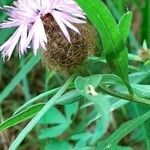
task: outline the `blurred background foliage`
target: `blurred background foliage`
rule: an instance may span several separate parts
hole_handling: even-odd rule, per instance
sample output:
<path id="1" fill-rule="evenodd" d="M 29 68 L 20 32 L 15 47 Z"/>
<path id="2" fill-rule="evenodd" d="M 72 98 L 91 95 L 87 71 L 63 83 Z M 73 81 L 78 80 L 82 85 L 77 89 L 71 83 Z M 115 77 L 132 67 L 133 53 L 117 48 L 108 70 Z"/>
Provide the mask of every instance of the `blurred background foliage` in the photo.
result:
<path id="1" fill-rule="evenodd" d="M 38 124 L 27 137 L 21 145 L 19 149 L 24 150 L 30 149 L 35 150 L 41 149 L 50 150 L 69 150 L 73 149 L 82 150 L 103 149 L 99 148 L 104 144 L 103 140 L 111 136 L 113 132 L 117 130 L 121 125 L 134 118 L 136 118 L 146 113 L 150 108 L 150 106 L 144 104 L 125 101 L 105 94 L 98 95 L 98 98 L 87 97 L 86 93 L 82 92 L 81 96 L 77 96 L 69 99 L 71 102 L 64 105 L 59 105 L 50 109 L 39 122 Z M 12 56 L 10 61 L 4 63 L 1 57 L 0 58 L 0 122 L 2 122 L 8 118 L 22 105 L 32 98 L 43 92 L 50 90 L 54 90 L 58 87 L 62 86 L 65 83 L 66 79 L 56 72 L 49 73 L 42 65 L 43 64 L 39 62 L 40 58 L 34 58 L 31 53 L 19 59 L 17 52 Z M 150 45 L 150 0 L 104 0 L 104 2 L 108 7 L 117 22 L 120 20 L 121 16 L 129 10 L 132 11 L 133 15 L 131 30 L 128 38 L 127 45 L 129 52 L 129 76 L 130 82 L 134 85 L 136 84 L 135 89 L 136 93 L 145 98 L 150 98 L 150 65 L 148 53 Z M 107 149 L 124 150 L 150 150 L 150 120 L 147 120 L 138 128 L 120 140 L 119 144 L 112 148 L 107 147 Z M 101 77 L 97 75 L 91 76 L 94 74 L 98 74 L 111 73 L 111 71 L 106 63 L 93 58 L 87 64 L 86 68 L 88 73 L 84 73 L 85 77 L 91 75 L 89 78 L 78 77 L 75 81 L 75 90 L 84 91 L 84 86 L 92 85 L 96 88 L 96 84 L 100 82 Z M 24 128 L 28 121 L 22 123 L 0 133 L 0 150 L 7 150 L 9 146 L 18 134 Z M 13 29 L 0 29 L 0 45 L 13 33 Z M 0 0 L 0 6 L 7 5 L 11 5 L 12 0 Z M 7 17 L 0 9 L 0 21 Z M 49 97 L 41 98 L 41 103 L 47 101 Z M 118 86 L 118 90 L 124 90 L 123 86 Z M 97 47 L 102 51 L 101 45 Z M 101 103 L 96 100 L 101 98 Z M 117 81 L 114 76 L 113 82 Z M 145 40 L 147 44 L 143 44 Z M 144 86 L 136 86 L 140 84 Z M 113 88 L 110 84 L 109 88 Z"/>

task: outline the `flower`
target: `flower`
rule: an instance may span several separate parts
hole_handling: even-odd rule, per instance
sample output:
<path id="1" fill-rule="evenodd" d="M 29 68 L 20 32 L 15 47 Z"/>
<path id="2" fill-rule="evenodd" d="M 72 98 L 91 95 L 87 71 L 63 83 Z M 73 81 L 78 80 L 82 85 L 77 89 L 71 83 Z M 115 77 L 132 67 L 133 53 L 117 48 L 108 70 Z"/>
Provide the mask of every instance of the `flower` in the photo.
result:
<path id="1" fill-rule="evenodd" d="M 19 56 L 23 55 L 31 45 L 32 48 L 35 55 L 36 55 L 38 49 L 41 48 L 46 49 L 47 38 L 46 33 L 44 26 L 43 18 L 50 15 L 53 17 L 59 26 L 62 32 L 68 41 L 71 42 L 68 30 L 67 29 L 68 27 L 74 31 L 79 33 L 78 29 L 72 24 L 76 24 L 74 23 L 80 24 L 85 23 L 86 18 L 84 13 L 78 5 L 74 0 L 22 0 L 18 0 L 13 3 L 13 6 L 5 6 L 1 9 L 5 11 L 9 17 L 8 17 L 7 21 L 2 21 L 4 22 L 0 23 L 0 28 L 9 28 L 14 27 L 17 29 L 14 33 L 4 44 L 0 46 L 0 51 L 2 51 L 2 57 L 5 59 L 9 60 L 15 47 L 18 45 L 19 50 Z"/>

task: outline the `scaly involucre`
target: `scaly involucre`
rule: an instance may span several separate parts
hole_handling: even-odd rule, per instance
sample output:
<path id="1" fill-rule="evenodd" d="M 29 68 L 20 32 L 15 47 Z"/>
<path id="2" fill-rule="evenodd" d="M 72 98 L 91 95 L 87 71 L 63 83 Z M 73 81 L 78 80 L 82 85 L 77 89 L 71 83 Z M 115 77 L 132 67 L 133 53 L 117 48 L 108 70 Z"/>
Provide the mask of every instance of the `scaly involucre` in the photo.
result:
<path id="1" fill-rule="evenodd" d="M 79 32 L 78 29 L 72 24 L 76 23 L 78 24 L 85 23 L 85 15 L 84 13 L 75 1 L 71 0 L 18 0 L 13 3 L 13 6 L 5 6 L 1 9 L 5 11 L 9 17 L 8 18 L 8 19 L 0 24 L 0 28 L 10 28 L 14 27 L 17 29 L 14 33 L 4 44 L 0 46 L 0 51 L 2 51 L 2 56 L 5 60 L 9 60 L 17 44 L 18 46 L 19 56 L 23 55 L 27 50 L 27 48 L 31 47 L 32 48 L 35 55 L 36 55 L 38 49 L 41 48 L 46 49 L 47 38 L 46 35 L 42 18 L 48 14 L 52 15 L 62 31 L 65 37 L 67 38 L 68 42 L 72 42 L 71 41 L 67 28 L 68 27 L 76 32 L 80 33 Z"/>

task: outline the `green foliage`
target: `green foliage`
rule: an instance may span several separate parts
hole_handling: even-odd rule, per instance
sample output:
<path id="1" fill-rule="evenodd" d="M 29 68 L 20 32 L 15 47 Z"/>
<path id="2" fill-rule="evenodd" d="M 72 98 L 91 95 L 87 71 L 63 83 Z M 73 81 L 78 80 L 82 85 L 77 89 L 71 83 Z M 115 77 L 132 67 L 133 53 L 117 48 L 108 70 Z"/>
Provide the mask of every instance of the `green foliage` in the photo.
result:
<path id="1" fill-rule="evenodd" d="M 18 73 L 5 88 L 0 94 L 0 102 L 1 102 L 8 96 L 11 91 L 13 91 L 13 90 L 18 84 L 23 78 L 24 80 L 24 78 L 28 72 L 30 72 L 33 67 L 40 61 L 40 55 L 36 55 L 38 56 L 33 56 L 21 69 Z"/>
<path id="2" fill-rule="evenodd" d="M 94 104 L 94 106 L 97 112 L 97 116 L 101 116 L 101 120 L 98 120 L 97 122 L 97 126 L 93 134 L 91 139 L 91 143 L 95 143 L 100 137 L 102 137 L 107 130 L 110 122 L 110 105 L 109 101 L 106 100 L 104 95 L 99 94 L 94 91 L 94 88 L 96 88 L 100 82 L 102 78 L 102 76 L 100 75 L 92 75 L 94 76 L 86 77 L 87 78 L 78 77 L 75 81 L 75 86 L 76 88 L 81 94 L 82 95 Z"/>
<path id="3" fill-rule="evenodd" d="M 71 75 L 66 72 L 53 70 L 45 71 L 45 68 L 41 67 L 39 63 L 41 59 L 40 54 L 30 57 L 30 55 L 20 60 L 19 65 L 15 55 L 10 62 L 4 62 L 0 57 L 0 134 L 0 138 L 5 139 L 5 131 L 11 138 L 11 133 L 17 129 L 20 132 L 10 146 L 9 150 L 14 150 L 19 148 L 23 150 L 28 149 L 33 149 L 34 145 L 38 147 L 37 149 L 47 150 L 51 149 L 69 150 L 73 149 L 78 150 L 103 150 L 107 149 L 114 150 L 131 150 L 138 145 L 139 149 L 150 150 L 150 131 L 149 127 L 150 123 L 150 91 L 150 70 L 149 59 L 143 59 L 148 55 L 149 49 L 150 32 L 149 29 L 150 25 L 149 16 L 150 6 L 149 0 L 143 1 L 117 0 L 106 0 L 105 3 L 101 0 L 75 0 L 86 13 L 87 17 L 98 33 L 98 41 L 96 49 L 97 53 L 89 57 L 87 63 L 82 71 Z M 13 29 L 0 29 L 0 46 L 14 31 Z M 139 48 L 144 39 L 147 43 L 146 54 Z M 142 25 L 138 32 L 131 29 L 132 22 L 134 26 L 140 22 Z M 135 19 L 135 9 L 143 17 L 140 21 Z M 1 0 L 0 6 L 12 3 L 12 0 Z M 0 15 L 0 21 L 7 17 L 2 12 Z M 24 128 L 21 123 L 28 121 L 30 121 Z M 13 137 L 16 136 L 16 132 L 14 132 Z M 130 8 L 128 12 L 126 8 Z"/>
<path id="4" fill-rule="evenodd" d="M 0 132 L 1 132 L 6 129 L 10 127 L 14 126 L 19 123 L 31 118 L 36 114 L 37 114 L 38 111 L 42 109 L 41 108 L 45 105 L 41 103 L 38 104 L 36 104 L 32 106 L 17 114 L 12 116 L 12 117 L 7 120 L 6 120 L 2 123 L 0 125 Z"/>
<path id="5" fill-rule="evenodd" d="M 73 76 L 71 76 L 68 80 L 59 90 L 52 98 L 48 101 L 38 113 L 28 124 L 21 132 L 15 140 L 11 145 L 10 148 L 10 150 L 16 149 L 26 136 L 32 129 L 40 120 L 44 115 L 51 107 L 55 105 L 56 102 L 61 96 L 65 91 L 67 87 L 73 79 Z"/>
<path id="6" fill-rule="evenodd" d="M 124 137 L 131 132 L 136 128 L 142 124 L 144 123 L 142 122 L 144 122 L 150 118 L 150 111 L 148 111 L 148 112 L 141 116 L 133 119 L 125 123 L 116 130 L 109 138 L 104 141 L 105 142 L 100 143 L 99 149 L 107 149 L 107 148 L 111 149 L 111 147 L 113 147 L 118 144 L 119 141 Z"/>
<path id="7" fill-rule="evenodd" d="M 43 125 L 51 125 L 49 124 L 53 125 L 52 127 L 48 128 L 42 129 L 40 134 L 39 135 L 39 139 L 43 139 L 52 138 L 59 136 L 71 125 L 73 121 L 72 118 L 73 117 L 76 115 L 78 108 L 78 102 L 76 102 L 65 106 L 64 110 L 65 114 L 65 116 L 56 108 L 54 107 L 49 110 L 42 118 L 39 123 Z"/>
<path id="8" fill-rule="evenodd" d="M 146 0 L 145 4 L 145 8 L 143 10 L 143 23 L 142 21 L 143 27 L 142 26 L 143 31 L 142 29 L 143 35 L 142 33 L 143 38 L 142 36 L 143 40 L 146 40 L 148 45 L 150 46 L 150 29 L 149 31 L 150 27 L 150 20 L 149 22 L 150 14 L 150 1 L 148 0 Z"/>
<path id="9" fill-rule="evenodd" d="M 128 87 L 130 92 L 132 93 L 132 91 L 129 85 L 128 84 L 128 58 L 127 51 L 126 47 L 124 43 L 126 40 L 131 22 L 131 14 L 129 13 L 123 16 L 123 17 L 120 21 L 119 25 L 118 26 L 110 12 L 102 2 L 98 0 L 95 1 L 87 0 L 87 5 L 85 6 L 83 0 L 77 0 L 82 7 L 84 9 L 92 23 L 94 24 L 99 32 L 102 42 L 103 48 L 105 52 L 105 56 L 108 63 L 113 72 L 117 75 L 120 76 Z M 124 25 L 122 29 L 122 24 L 124 24 L 125 22 L 125 27 Z"/>
<path id="10" fill-rule="evenodd" d="M 45 150 L 51 150 L 49 149 L 58 150 L 56 149 L 63 150 L 68 150 L 72 149 L 72 146 L 68 143 L 64 141 L 62 142 L 56 141 L 55 140 L 51 141 L 48 145 L 45 146 Z"/>

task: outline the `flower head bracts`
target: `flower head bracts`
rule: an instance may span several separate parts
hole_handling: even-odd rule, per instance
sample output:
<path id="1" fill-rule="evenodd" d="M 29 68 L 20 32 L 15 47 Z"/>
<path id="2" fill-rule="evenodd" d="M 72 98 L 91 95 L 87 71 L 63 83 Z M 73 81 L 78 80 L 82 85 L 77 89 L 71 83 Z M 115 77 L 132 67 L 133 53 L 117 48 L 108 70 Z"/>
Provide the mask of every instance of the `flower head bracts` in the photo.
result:
<path id="1" fill-rule="evenodd" d="M 85 23 L 85 15 L 79 6 L 72 0 L 23 0 L 19 0 L 14 2 L 13 6 L 4 6 L 2 9 L 7 13 L 9 17 L 8 20 L 0 24 L 0 28 L 10 28 L 14 27 L 17 29 L 14 33 L 4 44 L 0 46 L 0 51 L 2 51 L 2 55 L 4 59 L 10 59 L 11 55 L 17 44 L 18 44 L 19 48 L 19 54 L 20 56 L 24 54 L 29 46 L 30 45 L 32 46 L 34 54 L 36 54 L 38 49 L 41 47 L 46 50 L 45 45 L 47 43 L 47 39 L 42 18 L 47 14 L 51 14 L 59 26 L 65 36 L 69 42 L 71 42 L 69 34 L 67 28 L 68 27 L 76 32 L 80 33 L 79 32 L 78 29 L 72 24 L 75 23 L 79 24 L 81 23 Z"/>

